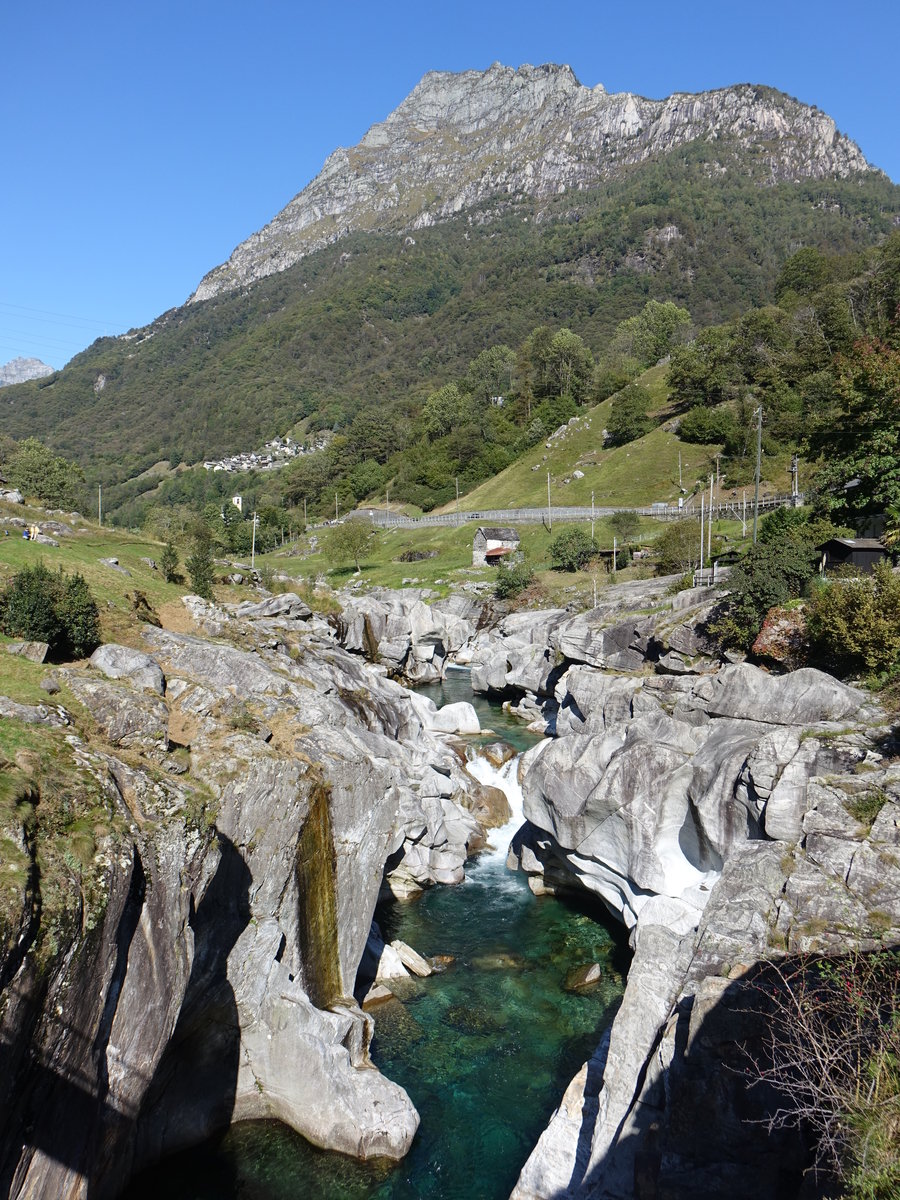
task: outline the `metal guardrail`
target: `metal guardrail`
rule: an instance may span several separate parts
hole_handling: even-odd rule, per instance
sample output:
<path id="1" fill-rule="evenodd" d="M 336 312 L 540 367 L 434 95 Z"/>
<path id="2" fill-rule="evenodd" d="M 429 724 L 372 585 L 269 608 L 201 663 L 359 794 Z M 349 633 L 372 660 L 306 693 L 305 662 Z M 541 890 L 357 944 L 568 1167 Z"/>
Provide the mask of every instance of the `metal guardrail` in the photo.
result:
<path id="1" fill-rule="evenodd" d="M 550 524 L 554 521 L 565 522 L 587 522 L 624 511 L 665 521 L 699 517 L 699 508 L 693 504 L 693 499 L 682 506 L 659 504 L 637 507 L 623 505 L 609 506 L 552 506 L 540 508 L 485 509 L 436 514 L 424 514 L 419 517 L 410 517 L 377 508 L 359 509 L 347 514 L 349 518 L 368 519 L 377 527 L 453 526 L 473 522 L 503 525 L 508 524 Z M 752 519 L 753 504 L 733 498 L 712 506 L 713 519 Z M 780 494 L 759 499 L 759 513 L 783 507 L 795 507 L 803 504 L 803 495 Z"/>

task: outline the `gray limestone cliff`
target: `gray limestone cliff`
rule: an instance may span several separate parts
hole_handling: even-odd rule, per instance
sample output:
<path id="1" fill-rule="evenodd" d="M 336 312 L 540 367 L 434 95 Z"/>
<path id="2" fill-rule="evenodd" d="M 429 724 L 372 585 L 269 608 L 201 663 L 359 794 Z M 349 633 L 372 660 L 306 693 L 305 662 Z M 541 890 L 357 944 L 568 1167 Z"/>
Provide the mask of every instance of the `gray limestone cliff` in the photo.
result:
<path id="1" fill-rule="evenodd" d="M 581 85 L 569 67 L 553 65 L 509 67 L 496 63 L 485 71 L 429 72 L 385 121 L 371 127 L 357 147 L 334 150 L 318 176 L 267 225 L 236 248 L 227 262 L 207 273 L 190 300 L 200 301 L 287 269 L 301 258 L 355 231 L 411 231 L 477 208 L 484 220 L 523 196 L 539 201 L 593 187 L 632 166 L 700 139 L 722 148 L 721 161 L 710 161 L 710 171 L 735 169 L 729 153 L 738 150 L 742 169 L 765 182 L 851 176 L 871 169 L 857 146 L 837 130 L 830 116 L 771 88 L 744 84 L 697 94 L 677 93 L 660 101 Z"/>

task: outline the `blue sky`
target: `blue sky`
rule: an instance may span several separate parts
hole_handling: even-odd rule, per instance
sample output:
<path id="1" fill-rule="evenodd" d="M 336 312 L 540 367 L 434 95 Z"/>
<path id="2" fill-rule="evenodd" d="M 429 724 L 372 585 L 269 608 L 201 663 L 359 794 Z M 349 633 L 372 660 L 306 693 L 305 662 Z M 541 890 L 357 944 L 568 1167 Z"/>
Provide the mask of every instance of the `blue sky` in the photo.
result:
<path id="1" fill-rule="evenodd" d="M 234 246 L 269 220 L 316 174 L 332 148 L 356 143 L 371 124 L 386 117 L 428 69 L 459 70 L 505 64 L 568 62 L 583 83 L 655 97 L 748 81 L 770 84 L 827 111 L 873 163 L 900 182 L 900 69 L 900 5 L 886 1 L 825 2 L 681 3 L 561 0 L 539 4 L 462 0 L 451 7 L 410 3 L 304 3 L 287 0 L 158 0 L 151 4 L 7 0 L 0 15 L 0 364 L 20 354 L 60 366 L 99 335 L 125 332 L 184 302 L 205 272 L 228 257 Z"/>

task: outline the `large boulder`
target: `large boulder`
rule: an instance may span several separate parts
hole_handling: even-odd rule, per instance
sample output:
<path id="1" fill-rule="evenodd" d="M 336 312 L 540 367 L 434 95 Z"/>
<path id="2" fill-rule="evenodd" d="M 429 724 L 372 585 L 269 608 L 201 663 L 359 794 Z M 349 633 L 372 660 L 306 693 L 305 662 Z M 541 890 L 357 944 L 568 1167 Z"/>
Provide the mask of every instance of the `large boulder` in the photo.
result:
<path id="1" fill-rule="evenodd" d="M 96 649 L 89 660 L 92 667 L 110 679 L 125 679 L 135 687 L 155 692 L 160 695 L 165 694 L 165 677 L 159 665 L 149 655 L 133 648 L 107 642 Z"/>

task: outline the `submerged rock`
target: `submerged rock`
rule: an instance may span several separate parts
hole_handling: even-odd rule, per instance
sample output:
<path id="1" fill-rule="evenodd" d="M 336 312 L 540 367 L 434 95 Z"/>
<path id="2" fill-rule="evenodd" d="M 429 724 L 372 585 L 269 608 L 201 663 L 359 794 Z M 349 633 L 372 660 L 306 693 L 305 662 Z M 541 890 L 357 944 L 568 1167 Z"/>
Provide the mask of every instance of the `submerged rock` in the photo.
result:
<path id="1" fill-rule="evenodd" d="M 575 992 L 583 992 L 595 989 L 603 979 L 603 969 L 599 963 L 592 963 L 573 969 L 567 973 L 563 986 L 566 991 Z"/>

